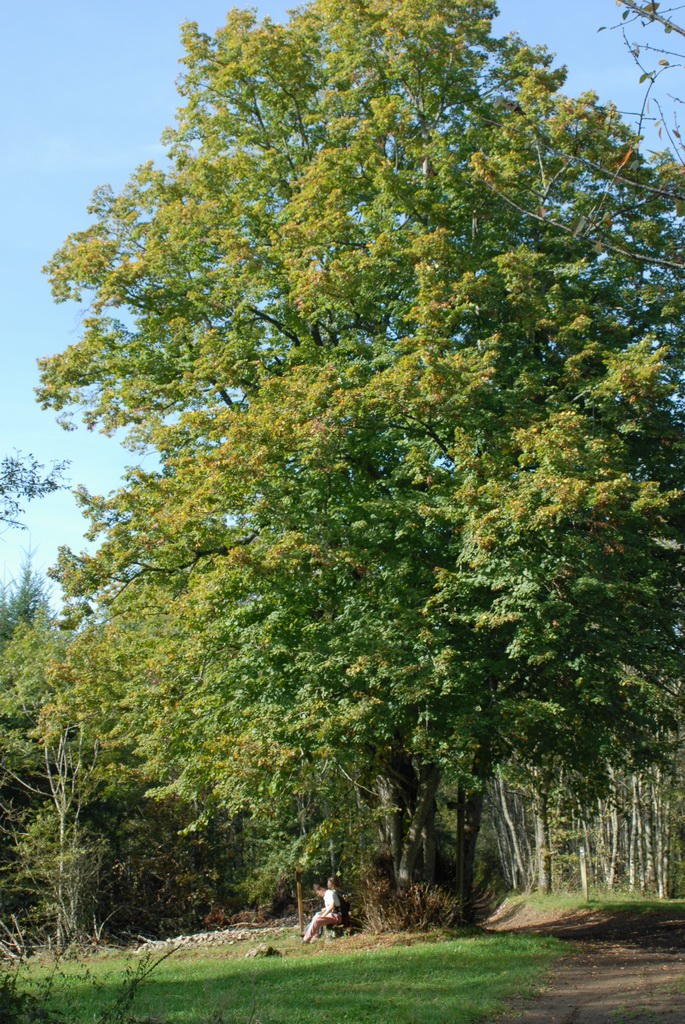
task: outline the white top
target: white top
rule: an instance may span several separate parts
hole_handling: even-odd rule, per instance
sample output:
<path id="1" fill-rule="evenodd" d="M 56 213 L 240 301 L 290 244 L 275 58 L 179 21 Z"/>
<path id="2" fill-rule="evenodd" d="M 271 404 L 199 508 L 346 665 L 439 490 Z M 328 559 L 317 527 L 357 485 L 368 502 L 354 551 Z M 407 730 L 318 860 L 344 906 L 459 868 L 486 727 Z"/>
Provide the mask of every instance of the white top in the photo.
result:
<path id="1" fill-rule="evenodd" d="M 340 900 L 336 891 L 327 888 L 324 894 L 324 903 L 327 912 L 339 912 L 340 906 Z"/>

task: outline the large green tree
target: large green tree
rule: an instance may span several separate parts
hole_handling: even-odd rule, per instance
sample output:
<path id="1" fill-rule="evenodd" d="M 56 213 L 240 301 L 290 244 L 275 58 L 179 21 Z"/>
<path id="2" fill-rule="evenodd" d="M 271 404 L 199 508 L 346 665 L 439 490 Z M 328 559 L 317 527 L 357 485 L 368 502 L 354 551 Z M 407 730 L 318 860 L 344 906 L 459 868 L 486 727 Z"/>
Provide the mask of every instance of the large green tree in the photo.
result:
<path id="1" fill-rule="evenodd" d="M 123 488 L 106 498 L 80 495 L 102 545 L 95 556 L 62 554 L 62 579 L 77 610 L 99 602 L 96 625 L 82 635 L 85 664 L 100 665 L 99 703 L 127 710 L 144 750 L 177 789 L 267 814 L 282 787 L 298 792 L 332 774 L 349 781 L 374 810 L 400 886 L 433 873 L 435 796 L 446 778 L 474 792 L 512 754 L 535 764 L 553 756 L 593 771 L 645 743 L 670 710 L 666 681 L 680 666 L 679 616 L 683 484 L 682 379 L 682 232 L 668 188 L 673 175 L 665 163 L 640 167 L 642 189 L 629 188 L 620 172 L 635 141 L 616 113 L 589 96 L 569 100 L 546 52 L 489 34 L 494 5 L 476 0 L 317 0 L 279 26 L 234 9 L 213 39 L 186 24 L 183 106 L 167 135 L 168 167 L 139 167 L 119 196 L 103 187 L 92 200 L 93 225 L 71 236 L 49 265 L 55 297 L 89 301 L 81 340 L 43 365 L 43 402 L 57 409 L 80 405 L 90 426 L 128 429 L 132 449 L 158 453 L 159 469 L 132 469 Z M 476 836 L 478 800 L 473 798 L 470 836 Z"/>

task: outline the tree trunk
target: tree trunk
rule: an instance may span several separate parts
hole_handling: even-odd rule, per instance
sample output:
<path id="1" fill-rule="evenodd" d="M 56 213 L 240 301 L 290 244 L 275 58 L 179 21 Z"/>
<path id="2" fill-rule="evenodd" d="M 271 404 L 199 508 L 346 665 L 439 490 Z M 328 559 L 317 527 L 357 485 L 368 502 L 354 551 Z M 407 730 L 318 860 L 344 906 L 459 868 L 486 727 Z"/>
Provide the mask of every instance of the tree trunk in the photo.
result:
<path id="1" fill-rule="evenodd" d="M 551 890 L 551 852 L 548 817 L 547 794 L 540 788 L 535 795 L 535 831 L 536 853 L 538 873 L 538 890 L 544 894 L 549 894 Z"/>
<path id="2" fill-rule="evenodd" d="M 436 856 L 437 846 L 435 832 L 435 820 L 437 809 L 436 800 L 433 799 L 431 809 L 423 831 L 423 870 L 424 880 L 431 885 L 435 882 Z"/>
<path id="3" fill-rule="evenodd" d="M 632 780 L 632 794 L 629 845 L 629 887 L 631 892 L 635 890 L 637 881 L 638 825 L 637 827 L 638 811 L 637 777 L 633 773 Z"/>
<path id="4" fill-rule="evenodd" d="M 440 780 L 440 771 L 435 765 L 425 764 L 414 758 L 397 755 L 376 781 L 376 790 L 383 813 L 380 823 L 381 842 L 392 859 L 394 878 L 397 888 L 404 889 L 414 881 L 429 881 L 434 872 L 435 826 L 435 800 Z"/>
<path id="5" fill-rule="evenodd" d="M 364 828 L 358 829 L 359 851 L 359 862 L 362 869 L 366 866 L 366 845 Z M 362 819 L 364 803 L 362 793 L 359 785 L 355 784 L 355 796 L 360 820 Z"/>
<path id="6" fill-rule="evenodd" d="M 500 847 L 503 871 L 508 882 L 513 889 L 520 890 L 527 888 L 529 881 L 529 874 L 526 864 L 529 859 L 529 850 L 524 857 L 518 832 L 523 831 L 515 820 L 509 802 L 510 794 L 502 779 L 495 779 L 492 785 L 492 790 L 496 795 L 497 806 L 501 813 L 501 827 L 497 829 L 498 840 L 503 836 Z M 503 855 L 506 842 L 506 859 Z"/>
<path id="7" fill-rule="evenodd" d="M 467 920 L 471 920 L 473 916 L 473 896 L 475 857 L 478 837 L 481 824 L 484 796 L 482 791 L 468 794 L 465 803 L 465 816 L 463 869 L 464 877 L 464 916 Z"/>
<path id="8" fill-rule="evenodd" d="M 617 795 L 614 793 L 612 797 L 611 822 L 611 853 L 609 877 L 607 883 L 609 889 L 613 889 L 617 873 L 619 854 L 619 845 L 620 823 L 617 805 Z"/>
<path id="9" fill-rule="evenodd" d="M 656 889 L 656 877 L 654 847 L 653 795 L 654 787 L 651 778 L 645 781 L 643 792 L 644 798 L 642 808 L 645 860 L 645 889 L 651 893 Z"/>
<path id="10" fill-rule="evenodd" d="M 379 822 L 380 837 L 381 845 L 391 858 L 395 882 L 397 883 L 397 874 L 402 853 L 403 823 L 403 806 L 405 802 L 396 777 L 380 776 L 377 781 L 377 791 L 383 814 Z"/>
<path id="11" fill-rule="evenodd" d="M 397 878 L 398 888 L 403 889 L 408 887 L 415 878 L 415 869 L 418 856 L 422 849 L 424 839 L 430 830 L 434 835 L 434 810 L 435 800 L 440 780 L 440 771 L 435 765 L 416 765 L 418 784 L 415 805 L 404 836 Z M 424 874 L 420 880 L 426 881 L 424 863 Z"/>

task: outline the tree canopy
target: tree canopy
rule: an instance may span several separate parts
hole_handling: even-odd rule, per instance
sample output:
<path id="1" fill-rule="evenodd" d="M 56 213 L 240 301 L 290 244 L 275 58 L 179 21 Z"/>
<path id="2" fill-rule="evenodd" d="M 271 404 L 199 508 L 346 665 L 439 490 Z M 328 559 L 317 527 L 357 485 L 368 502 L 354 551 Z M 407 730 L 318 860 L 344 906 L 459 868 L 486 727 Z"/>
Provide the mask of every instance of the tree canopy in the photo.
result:
<path id="1" fill-rule="evenodd" d="M 80 492 L 101 547 L 94 556 L 62 552 L 61 577 L 75 610 L 97 611 L 74 654 L 95 700 L 139 725 L 140 751 L 165 772 L 169 786 L 211 802 L 270 813 L 277 788 L 298 792 L 345 779 L 375 811 L 400 886 L 431 874 L 431 832 L 437 788 L 447 778 L 472 791 L 512 756 L 538 766 L 553 758 L 599 780 L 613 760 L 648 757 L 651 738 L 674 715 L 671 682 L 681 667 L 680 609 L 683 509 L 683 312 L 682 227 L 673 196 L 674 168 L 664 159 L 651 165 L 634 155 L 636 140 L 614 109 L 590 95 L 569 99 L 546 51 L 490 34 L 494 5 L 477 0 L 313 0 L 281 26 L 234 8 L 213 38 L 184 25 L 183 107 L 166 135 L 169 166 L 142 165 L 119 195 L 104 186 L 93 196 L 91 226 L 70 236 L 48 266 L 56 299 L 89 302 L 80 340 L 43 364 L 42 401 L 58 410 L 78 405 L 90 427 L 127 428 L 132 451 L 158 453 L 159 469 L 132 468 L 122 489 L 104 498 Z"/>

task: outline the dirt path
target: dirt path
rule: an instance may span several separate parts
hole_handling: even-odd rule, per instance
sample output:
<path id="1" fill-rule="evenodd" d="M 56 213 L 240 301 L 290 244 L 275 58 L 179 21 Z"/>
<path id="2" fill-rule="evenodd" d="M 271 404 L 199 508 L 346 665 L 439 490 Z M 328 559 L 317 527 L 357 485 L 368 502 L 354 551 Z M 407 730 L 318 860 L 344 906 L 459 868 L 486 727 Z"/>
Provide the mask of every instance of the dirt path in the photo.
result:
<path id="1" fill-rule="evenodd" d="M 550 976 L 546 990 L 538 997 L 518 1004 L 492 1024 L 589 1024 L 685 1024 L 685 991 L 681 983 L 685 980 L 685 918 L 669 916 L 668 912 L 637 914 L 617 913 L 609 915 L 591 911 L 578 911 L 553 917 L 528 906 L 518 906 L 508 910 L 505 905 L 487 924 L 491 930 L 550 934 L 573 942 L 573 948 Z"/>

